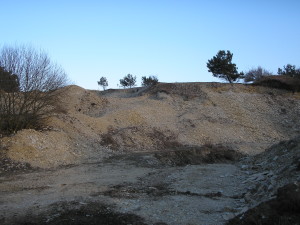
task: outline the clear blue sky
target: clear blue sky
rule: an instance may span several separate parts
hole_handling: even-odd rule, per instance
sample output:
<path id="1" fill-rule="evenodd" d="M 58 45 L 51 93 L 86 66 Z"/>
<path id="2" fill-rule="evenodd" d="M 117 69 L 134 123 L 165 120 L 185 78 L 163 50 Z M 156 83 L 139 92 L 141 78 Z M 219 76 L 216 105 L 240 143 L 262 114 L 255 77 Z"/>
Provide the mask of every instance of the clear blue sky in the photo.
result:
<path id="1" fill-rule="evenodd" d="M 119 80 L 129 73 L 137 76 L 140 86 L 140 76 L 157 75 L 160 81 L 167 82 L 219 81 L 207 72 L 206 62 L 220 50 L 229 50 L 234 54 L 233 62 L 237 64 L 239 71 L 245 71 L 259 65 L 276 73 L 278 68 L 288 63 L 300 66 L 300 0 L 253 0 L 249 1 L 235 0 L 141 0 L 135 1 L 93 0 L 0 0 L 1 9 L 0 18 L 0 45 L 7 44 L 30 44 L 38 48 L 45 49 L 53 60 L 61 65 L 74 83 L 85 88 L 92 89 L 98 89 L 97 81 L 103 76 L 107 77 L 110 88 L 116 88 Z"/>

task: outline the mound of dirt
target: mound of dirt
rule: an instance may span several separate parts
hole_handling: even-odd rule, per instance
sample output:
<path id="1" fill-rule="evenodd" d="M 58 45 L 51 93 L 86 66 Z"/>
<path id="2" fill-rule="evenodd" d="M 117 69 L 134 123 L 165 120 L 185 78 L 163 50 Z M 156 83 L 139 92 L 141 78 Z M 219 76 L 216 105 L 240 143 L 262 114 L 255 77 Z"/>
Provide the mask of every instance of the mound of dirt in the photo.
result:
<path id="1" fill-rule="evenodd" d="M 2 143 L 2 147 L 10 149 L 7 153 L 7 157 L 14 161 L 20 162 L 24 162 L 28 163 L 33 167 L 38 167 L 43 168 L 54 167 L 62 165 L 72 164 L 78 157 L 75 151 L 71 148 L 72 144 L 70 139 L 65 132 L 40 132 L 33 130 L 22 130 L 12 137 L 7 137 L 3 138 Z"/>
<path id="2" fill-rule="evenodd" d="M 98 116 L 108 103 L 106 99 L 102 98 L 95 93 L 76 86 L 69 86 L 60 91 L 62 94 L 57 103 L 59 111 L 53 117 L 49 118 L 45 122 L 45 129 L 39 131 L 28 129 L 22 130 L 11 136 L 1 138 L 0 148 L 4 149 L 5 156 L 2 157 L 15 162 L 25 163 L 29 163 L 31 167 L 48 168 L 77 163 L 90 156 L 93 151 L 93 157 L 103 157 L 107 149 L 103 147 L 101 151 L 95 153 L 95 149 L 101 149 L 100 140 L 100 130 L 94 131 L 91 125 L 95 122 L 94 118 Z M 11 168 L 17 168 L 12 161 L 11 165 L 2 166 L 4 170 Z"/>
<path id="3" fill-rule="evenodd" d="M 168 130 L 161 131 L 155 128 L 150 129 L 145 127 L 132 126 L 134 127 L 129 127 L 121 128 L 117 129 L 109 126 L 108 132 L 102 135 L 101 144 L 109 147 L 117 151 L 120 150 L 134 151 L 137 150 L 144 151 L 156 149 L 159 150 L 176 148 L 182 145 L 178 142 L 176 136 L 172 131 Z M 138 145 L 138 149 L 136 149 Z"/>
<path id="4" fill-rule="evenodd" d="M 168 97 L 169 95 L 176 96 L 177 96 L 187 101 L 196 98 L 200 98 L 204 100 L 207 99 L 207 95 L 205 91 L 200 87 L 202 86 L 197 83 L 161 83 L 159 84 L 148 88 L 144 90 L 143 89 L 141 94 L 149 94 L 159 99 L 163 99 Z"/>
<path id="5" fill-rule="evenodd" d="M 62 111 L 62 112 L 69 113 L 74 113 L 78 112 L 92 117 L 98 117 L 101 113 L 102 110 L 106 107 L 107 107 L 108 102 L 106 98 L 101 98 L 98 94 L 92 91 L 86 90 L 78 86 L 73 85 L 71 86 L 65 87 L 63 91 L 61 91 L 63 94 L 60 98 L 58 103 L 59 107 Z"/>
<path id="6" fill-rule="evenodd" d="M 180 148 L 176 150 L 156 152 L 155 157 L 162 163 L 171 166 L 177 166 L 194 165 L 206 163 L 228 163 L 228 162 L 232 163 L 236 161 L 241 158 L 243 154 L 225 147 L 224 146 L 212 145 L 213 146 L 191 147 L 186 147 Z"/>
<path id="7" fill-rule="evenodd" d="M 113 153 L 162 150 L 171 149 L 182 146 L 200 146 L 212 144 L 220 144 L 245 154 L 258 154 L 275 143 L 299 135 L 300 98 L 299 93 L 293 94 L 288 91 L 256 86 L 248 86 L 240 84 L 200 83 L 180 83 L 172 84 L 160 83 L 150 88 L 137 88 L 122 90 L 110 90 L 103 92 L 91 91 L 75 86 L 66 87 L 57 103 L 60 109 L 57 114 L 47 120 L 46 125 L 47 129 L 42 131 L 24 130 L 10 137 L 1 138 L 1 147 L 7 149 L 8 158 L 24 163 L 29 163 L 33 166 L 45 168 L 85 161 L 100 160 Z"/>

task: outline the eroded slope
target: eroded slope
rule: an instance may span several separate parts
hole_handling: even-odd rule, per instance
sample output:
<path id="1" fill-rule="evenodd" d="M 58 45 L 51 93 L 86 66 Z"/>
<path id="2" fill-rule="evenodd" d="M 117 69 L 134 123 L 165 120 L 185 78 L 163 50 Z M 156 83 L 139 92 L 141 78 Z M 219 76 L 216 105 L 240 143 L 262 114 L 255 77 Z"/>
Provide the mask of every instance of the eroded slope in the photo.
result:
<path id="1" fill-rule="evenodd" d="M 299 94 L 286 91 L 261 87 L 246 86 L 241 84 L 197 83 L 186 83 L 166 84 L 162 83 L 150 88 L 135 88 L 127 90 L 110 90 L 103 92 L 91 91 L 75 86 L 66 87 L 65 95 L 60 98 L 60 111 L 47 121 L 47 129 L 42 131 L 24 130 L 11 137 L 1 138 L 2 149 L 6 149 L 8 157 L 16 161 L 27 162 L 36 167 L 51 167 L 60 165 L 76 163 L 85 160 L 98 160 L 114 152 L 123 152 L 148 151 L 170 149 L 182 146 L 198 146 L 214 144 L 221 144 L 225 147 L 249 154 L 257 154 L 278 141 L 289 139 L 299 134 L 300 99 Z"/>

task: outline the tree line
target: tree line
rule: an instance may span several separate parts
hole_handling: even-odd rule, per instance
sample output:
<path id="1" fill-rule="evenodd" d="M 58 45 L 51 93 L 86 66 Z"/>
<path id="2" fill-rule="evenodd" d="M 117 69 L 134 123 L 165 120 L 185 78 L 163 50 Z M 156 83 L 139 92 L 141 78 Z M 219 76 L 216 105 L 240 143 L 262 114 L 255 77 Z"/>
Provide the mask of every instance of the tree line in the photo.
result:
<path id="1" fill-rule="evenodd" d="M 131 74 L 127 74 L 127 75 L 122 78 L 124 79 L 120 79 L 120 86 L 124 88 L 131 88 L 135 86 L 136 86 L 136 76 L 134 76 Z M 157 76 L 151 76 L 151 75 L 147 77 L 145 76 L 142 77 L 142 81 L 141 86 L 148 87 L 148 86 L 152 86 L 158 83 L 158 79 Z M 102 76 L 98 82 L 97 82 L 100 87 L 101 85 L 104 91 L 108 85 L 108 81 L 107 78 Z"/>
<path id="2" fill-rule="evenodd" d="M 59 97 L 62 93 L 61 88 L 69 84 L 67 76 L 62 67 L 55 63 L 53 63 L 47 53 L 41 50 L 37 50 L 30 46 L 23 45 L 15 46 L 3 46 L 0 50 L 0 135 L 13 133 L 24 128 L 36 128 L 40 127 L 44 119 L 52 115 L 57 111 L 57 104 Z M 207 65 L 208 71 L 212 73 L 214 77 L 222 79 L 230 83 L 232 83 L 242 79 L 246 82 L 255 82 L 263 77 L 272 75 L 271 72 L 261 67 L 254 68 L 245 73 L 239 72 L 236 64 L 232 62 L 233 54 L 229 51 L 221 50 L 213 58 L 208 60 Z M 278 75 L 287 76 L 300 79 L 300 69 L 294 65 L 288 64 L 282 68 L 278 68 Z M 131 88 L 136 86 L 136 76 L 128 74 L 118 81 L 120 81 L 120 86 L 126 88 Z M 141 85 L 146 87 L 154 85 L 158 83 L 158 78 L 155 76 L 143 76 Z M 108 85 L 108 81 L 106 77 L 101 77 L 98 83 L 105 90 Z"/>
<path id="3" fill-rule="evenodd" d="M 212 73 L 214 77 L 222 79 L 230 83 L 232 83 L 241 79 L 245 82 L 254 82 L 259 80 L 264 77 L 273 75 L 271 72 L 259 66 L 256 68 L 251 69 L 245 73 L 241 72 L 238 72 L 238 68 L 235 63 L 232 63 L 233 54 L 229 51 L 221 50 L 211 59 L 207 63 L 208 71 Z M 296 65 L 287 64 L 282 68 L 278 68 L 277 74 L 291 77 L 300 79 L 300 68 L 296 68 Z"/>
<path id="4" fill-rule="evenodd" d="M 236 82 L 242 80 L 246 83 L 260 81 L 263 77 L 275 75 L 273 73 L 266 69 L 260 66 L 251 69 L 246 72 L 238 72 L 238 68 L 235 63 L 232 62 L 233 57 L 233 53 L 228 50 L 220 50 L 213 58 L 208 60 L 207 64 L 208 72 L 211 72 L 213 76 L 221 79 L 227 82 L 231 83 Z M 296 65 L 287 64 L 282 68 L 278 68 L 277 74 L 296 78 L 300 78 L 300 68 L 296 68 Z M 136 86 L 136 76 L 130 75 L 132 74 L 128 74 L 122 79 L 120 79 L 120 86 L 126 88 L 130 88 Z M 155 76 L 148 76 L 150 77 L 143 76 L 141 86 L 150 86 L 154 85 L 158 83 L 158 78 Z M 101 77 L 97 84 L 102 87 L 104 91 L 108 85 L 108 81 L 106 77 Z"/>

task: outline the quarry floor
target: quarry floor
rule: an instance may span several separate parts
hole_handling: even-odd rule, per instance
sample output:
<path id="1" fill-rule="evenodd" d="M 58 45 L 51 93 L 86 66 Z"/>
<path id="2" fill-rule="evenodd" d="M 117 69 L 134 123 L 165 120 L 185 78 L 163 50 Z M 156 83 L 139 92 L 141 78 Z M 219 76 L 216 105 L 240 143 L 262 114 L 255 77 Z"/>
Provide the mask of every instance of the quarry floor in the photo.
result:
<path id="1" fill-rule="evenodd" d="M 247 180 L 252 173 L 247 170 L 243 169 L 244 165 L 233 163 L 203 163 L 196 165 L 185 165 L 177 166 L 161 160 L 156 153 L 149 152 L 147 153 L 136 153 L 114 156 L 98 162 L 86 163 L 49 170 L 34 170 L 2 173 L 0 177 L 0 223 L 4 225 L 27 224 L 141 224 L 167 224 L 171 225 L 190 224 L 223 224 L 229 219 L 248 209 L 245 197 L 248 185 Z"/>

